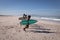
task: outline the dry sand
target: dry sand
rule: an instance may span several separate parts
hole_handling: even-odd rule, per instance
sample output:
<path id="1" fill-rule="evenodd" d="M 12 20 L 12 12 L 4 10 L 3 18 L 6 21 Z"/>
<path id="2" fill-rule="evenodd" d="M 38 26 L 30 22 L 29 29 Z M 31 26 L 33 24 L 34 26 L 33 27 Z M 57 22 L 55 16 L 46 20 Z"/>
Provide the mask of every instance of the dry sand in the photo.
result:
<path id="1" fill-rule="evenodd" d="M 38 22 L 34 24 L 30 25 L 30 29 L 29 27 L 25 33 L 23 30 L 22 30 L 24 26 L 19 24 L 20 21 L 19 21 L 17 16 L 0 16 L 0 40 L 60 40 L 60 23 L 53 22 L 49 21 L 42 20 L 38 20 Z"/>

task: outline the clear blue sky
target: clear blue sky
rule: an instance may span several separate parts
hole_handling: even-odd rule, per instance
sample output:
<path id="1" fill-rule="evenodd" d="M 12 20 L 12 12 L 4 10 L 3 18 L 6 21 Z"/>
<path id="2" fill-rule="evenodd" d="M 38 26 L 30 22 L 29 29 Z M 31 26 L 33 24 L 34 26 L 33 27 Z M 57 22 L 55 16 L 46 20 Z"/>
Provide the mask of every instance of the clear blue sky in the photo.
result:
<path id="1" fill-rule="evenodd" d="M 31 14 L 36 15 L 55 15 L 60 16 L 60 0 L 0 0 L 0 15 L 22 15 L 24 13 L 29 14 L 33 15 Z"/>

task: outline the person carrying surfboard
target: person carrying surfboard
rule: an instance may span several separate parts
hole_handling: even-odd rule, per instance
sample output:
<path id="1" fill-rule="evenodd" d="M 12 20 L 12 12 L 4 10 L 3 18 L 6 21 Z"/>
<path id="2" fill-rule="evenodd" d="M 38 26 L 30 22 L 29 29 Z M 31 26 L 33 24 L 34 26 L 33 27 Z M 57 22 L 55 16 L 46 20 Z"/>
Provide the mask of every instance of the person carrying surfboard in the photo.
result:
<path id="1" fill-rule="evenodd" d="M 22 29 L 25 31 L 26 31 L 26 28 L 29 28 L 29 21 L 31 17 L 31 15 L 28 15 L 27 22 L 28 20 L 28 22 L 25 28 Z"/>
<path id="2" fill-rule="evenodd" d="M 26 29 L 30 27 L 28 26 L 37 22 L 37 20 L 31 19 L 31 15 L 29 15 L 28 14 L 27 19 L 25 19 L 21 20 L 20 24 L 22 25 L 26 25 L 23 29 L 25 32 L 26 30 Z"/>

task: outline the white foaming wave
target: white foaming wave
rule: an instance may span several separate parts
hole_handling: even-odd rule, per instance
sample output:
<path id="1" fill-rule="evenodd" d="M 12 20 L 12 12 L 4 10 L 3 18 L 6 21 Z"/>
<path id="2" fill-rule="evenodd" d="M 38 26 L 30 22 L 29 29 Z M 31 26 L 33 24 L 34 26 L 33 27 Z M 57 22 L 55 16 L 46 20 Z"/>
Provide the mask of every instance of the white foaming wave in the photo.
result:
<path id="1" fill-rule="evenodd" d="M 60 21 L 60 19 L 53 18 L 41 17 L 41 19 L 49 20 Z"/>
<path id="2" fill-rule="evenodd" d="M 32 19 L 41 20 L 41 19 L 48 20 L 59 21 L 60 21 L 60 19 L 53 18 L 43 17 L 32 17 Z"/>
<path id="3" fill-rule="evenodd" d="M 40 20 L 40 17 L 31 17 L 31 19 Z"/>

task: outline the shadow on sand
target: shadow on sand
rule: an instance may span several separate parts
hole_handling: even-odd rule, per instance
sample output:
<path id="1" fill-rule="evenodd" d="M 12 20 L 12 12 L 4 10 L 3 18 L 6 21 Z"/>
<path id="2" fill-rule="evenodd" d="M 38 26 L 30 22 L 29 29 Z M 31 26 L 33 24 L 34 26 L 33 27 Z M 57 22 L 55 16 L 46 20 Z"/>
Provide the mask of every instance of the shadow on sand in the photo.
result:
<path id="1" fill-rule="evenodd" d="M 37 30 L 31 30 L 28 32 L 40 33 L 55 33 L 55 32 L 43 31 L 38 30 L 40 31 Z"/>
<path id="2" fill-rule="evenodd" d="M 44 27 L 40 25 L 35 24 L 30 26 L 32 28 L 28 28 L 30 29 L 41 30 L 52 30 L 50 29 L 44 28 Z"/>
<path id="3" fill-rule="evenodd" d="M 32 25 L 31 24 L 31 28 L 29 28 L 30 30 L 26 32 L 30 32 L 39 33 L 56 33 L 54 32 L 48 32 L 52 29 L 48 29 L 36 24 Z M 32 30 L 33 29 L 35 30 Z"/>

